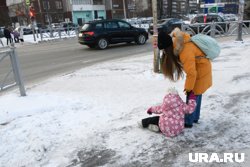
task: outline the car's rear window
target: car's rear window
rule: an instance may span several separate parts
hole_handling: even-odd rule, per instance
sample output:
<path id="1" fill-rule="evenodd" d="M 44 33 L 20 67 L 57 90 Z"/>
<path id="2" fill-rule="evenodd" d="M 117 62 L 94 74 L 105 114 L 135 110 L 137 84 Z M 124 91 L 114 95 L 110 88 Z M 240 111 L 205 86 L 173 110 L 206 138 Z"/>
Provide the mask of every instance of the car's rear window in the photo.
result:
<path id="1" fill-rule="evenodd" d="M 110 22 L 106 22 L 105 24 L 105 28 L 108 29 L 117 29 L 118 28 L 118 24 L 115 22 L 111 22 L 113 21 Z"/>
<path id="2" fill-rule="evenodd" d="M 103 24 L 101 23 L 97 23 L 95 26 L 96 31 L 98 29 L 103 29 Z"/>
<path id="3" fill-rule="evenodd" d="M 91 24 L 86 23 L 86 24 L 83 25 L 82 29 L 83 31 L 87 31 L 91 29 Z"/>

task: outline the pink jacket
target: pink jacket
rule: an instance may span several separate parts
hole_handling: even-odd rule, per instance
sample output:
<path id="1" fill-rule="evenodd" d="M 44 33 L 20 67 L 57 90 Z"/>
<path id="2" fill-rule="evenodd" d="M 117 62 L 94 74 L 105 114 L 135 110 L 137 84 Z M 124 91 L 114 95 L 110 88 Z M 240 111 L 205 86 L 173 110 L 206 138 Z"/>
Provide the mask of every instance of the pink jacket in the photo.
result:
<path id="1" fill-rule="evenodd" d="M 194 111 L 196 106 L 196 102 L 194 99 L 190 99 L 188 104 L 185 103 L 178 94 L 174 94 L 170 93 L 165 96 L 161 105 L 151 107 L 151 111 L 156 114 L 160 114 L 159 125 L 161 132 L 168 137 L 172 137 L 177 135 L 183 131 L 184 127 L 184 115 L 186 114 L 190 114 Z"/>

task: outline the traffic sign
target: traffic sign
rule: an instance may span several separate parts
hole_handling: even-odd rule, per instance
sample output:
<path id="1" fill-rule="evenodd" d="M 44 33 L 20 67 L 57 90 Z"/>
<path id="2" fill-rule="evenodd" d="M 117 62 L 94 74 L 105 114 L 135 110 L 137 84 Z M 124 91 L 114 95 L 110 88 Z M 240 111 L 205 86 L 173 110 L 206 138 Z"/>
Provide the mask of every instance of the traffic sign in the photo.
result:
<path id="1" fill-rule="evenodd" d="M 207 8 L 214 7 L 224 7 L 225 5 L 225 3 L 210 3 L 206 4 L 202 4 L 201 7 Z"/>

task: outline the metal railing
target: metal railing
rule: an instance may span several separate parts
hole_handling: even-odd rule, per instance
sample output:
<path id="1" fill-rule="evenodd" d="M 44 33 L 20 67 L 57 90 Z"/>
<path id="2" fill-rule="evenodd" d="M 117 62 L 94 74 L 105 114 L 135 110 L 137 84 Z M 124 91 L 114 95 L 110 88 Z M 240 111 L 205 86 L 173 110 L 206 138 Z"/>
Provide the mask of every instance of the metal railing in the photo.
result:
<path id="1" fill-rule="evenodd" d="M 50 38 L 54 39 L 55 38 L 60 38 L 60 39 L 64 37 L 77 36 L 78 32 L 79 32 L 78 27 L 74 27 L 70 28 L 69 27 L 65 28 L 53 28 L 43 29 L 39 29 L 41 40 L 42 42 L 45 38 L 49 39 Z"/>
<path id="2" fill-rule="evenodd" d="M 9 71 L 6 73 L 1 75 L 3 75 L 4 76 L 2 82 L 0 79 L 0 92 L 6 90 L 15 86 L 19 86 L 19 89 L 21 96 L 26 96 L 26 93 L 21 75 L 19 64 L 19 62 L 17 54 L 15 50 L 14 44 L 12 43 L 10 47 L 7 47 L 1 48 L 0 53 L 0 69 L 1 67 L 1 62 L 3 62 L 3 60 L 9 58 L 11 63 L 11 67 Z M 7 85 L 7 80 L 13 73 L 14 81 L 13 83 L 8 83 Z"/>
<path id="3" fill-rule="evenodd" d="M 213 37 L 231 36 L 238 35 L 238 28 L 239 22 L 235 21 L 231 22 L 219 22 L 203 23 L 185 24 L 184 23 L 181 27 L 182 31 L 188 32 L 189 34 L 194 35 L 200 33 L 212 36 Z M 243 35 L 250 34 L 250 29 L 249 24 L 250 26 L 250 20 L 244 20 L 242 26 L 242 33 Z"/>

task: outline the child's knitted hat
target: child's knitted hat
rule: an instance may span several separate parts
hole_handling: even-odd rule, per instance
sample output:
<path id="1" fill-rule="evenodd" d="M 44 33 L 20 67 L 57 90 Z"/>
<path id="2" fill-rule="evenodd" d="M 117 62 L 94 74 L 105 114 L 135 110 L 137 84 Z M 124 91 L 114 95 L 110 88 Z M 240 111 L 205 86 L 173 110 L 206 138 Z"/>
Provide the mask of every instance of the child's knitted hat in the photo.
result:
<path id="1" fill-rule="evenodd" d="M 170 87 L 169 89 L 168 87 L 167 93 L 172 94 L 178 94 L 178 92 L 174 87 Z"/>

